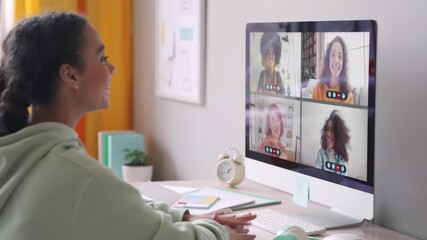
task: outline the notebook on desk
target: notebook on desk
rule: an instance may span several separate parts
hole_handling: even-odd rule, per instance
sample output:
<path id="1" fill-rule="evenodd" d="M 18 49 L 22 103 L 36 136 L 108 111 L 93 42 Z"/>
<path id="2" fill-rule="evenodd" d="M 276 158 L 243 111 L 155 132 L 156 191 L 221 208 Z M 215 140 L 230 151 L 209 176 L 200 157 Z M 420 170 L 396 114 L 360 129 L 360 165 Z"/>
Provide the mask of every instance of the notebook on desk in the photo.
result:
<path id="1" fill-rule="evenodd" d="M 211 213 L 220 210 L 229 208 L 234 211 L 262 206 L 281 203 L 280 200 L 268 198 L 251 194 L 248 194 L 237 191 L 219 188 L 213 187 L 206 187 L 191 193 L 192 194 L 211 196 L 216 196 L 220 199 L 208 209 L 190 209 L 190 213 L 194 215 L 198 215 Z"/>
<path id="2" fill-rule="evenodd" d="M 218 201 L 215 202 L 210 208 L 206 209 L 189 209 L 191 215 L 197 215 L 208 214 L 220 210 L 237 208 L 237 207 L 249 204 L 252 204 L 256 201 L 252 198 L 244 195 L 222 190 L 222 189 L 210 187 L 206 187 L 200 189 L 197 191 L 190 193 L 193 194 L 208 196 L 214 196 L 218 197 Z"/>
<path id="3" fill-rule="evenodd" d="M 205 214 L 228 208 L 234 211 L 281 203 L 281 201 L 279 200 L 240 192 L 229 189 L 225 189 L 213 187 L 206 187 L 192 190 L 189 194 L 204 196 L 217 196 L 218 200 L 207 209 L 190 209 L 190 214 L 197 215 Z M 166 186 L 153 182 L 146 182 L 144 183 L 138 184 L 137 188 L 141 194 L 145 199 L 164 202 L 171 206 L 178 202 L 179 200 L 184 194 L 172 190 Z"/>
<path id="4" fill-rule="evenodd" d="M 193 194 L 189 193 L 191 194 L 186 194 L 183 196 L 176 202 L 171 206 L 175 208 L 198 209 L 210 209 L 219 199 L 219 197 L 215 195 L 205 195 Z"/>
<path id="5" fill-rule="evenodd" d="M 147 200 L 163 202 L 168 204 L 168 206 L 172 206 L 175 202 L 183 196 L 183 194 L 181 194 L 175 191 L 171 190 L 166 187 L 165 187 L 160 184 L 152 182 L 143 182 L 145 183 L 141 183 L 136 187 L 139 191 L 142 197 Z"/>
<path id="6" fill-rule="evenodd" d="M 242 205 L 233 207 L 232 210 L 236 211 L 239 210 L 247 209 L 252 208 L 264 206 L 276 204 L 280 204 L 281 202 L 281 200 L 269 198 L 257 195 L 247 193 L 236 191 L 229 189 L 220 189 L 223 191 L 228 191 L 228 192 L 242 196 L 246 196 L 253 199 L 254 201 L 253 203 L 249 204 Z"/>

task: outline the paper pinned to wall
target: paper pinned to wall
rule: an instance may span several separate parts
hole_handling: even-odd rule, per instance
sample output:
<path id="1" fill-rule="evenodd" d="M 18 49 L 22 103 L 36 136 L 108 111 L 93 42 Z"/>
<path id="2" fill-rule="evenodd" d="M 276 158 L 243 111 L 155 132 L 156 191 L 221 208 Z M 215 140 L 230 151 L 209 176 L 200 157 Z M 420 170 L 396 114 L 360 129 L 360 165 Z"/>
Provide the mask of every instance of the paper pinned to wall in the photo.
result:
<path id="1" fill-rule="evenodd" d="M 203 96 L 204 67 L 205 5 L 205 0 L 158 0 L 156 3 L 156 49 L 156 94 L 161 97 L 198 104 L 203 103 Z"/>

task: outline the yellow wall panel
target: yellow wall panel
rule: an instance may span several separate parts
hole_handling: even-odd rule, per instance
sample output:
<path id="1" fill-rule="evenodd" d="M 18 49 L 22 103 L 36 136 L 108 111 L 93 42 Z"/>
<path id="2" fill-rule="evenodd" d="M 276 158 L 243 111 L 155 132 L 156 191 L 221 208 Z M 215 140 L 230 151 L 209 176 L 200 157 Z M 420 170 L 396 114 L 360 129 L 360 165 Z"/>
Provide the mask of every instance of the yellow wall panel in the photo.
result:
<path id="1" fill-rule="evenodd" d="M 93 156 L 97 156 L 97 132 L 103 130 L 127 130 L 132 128 L 132 89 L 131 36 L 131 7 L 130 0 L 124 0 L 120 1 L 114 0 L 86 0 L 86 15 L 91 23 L 98 31 L 106 47 L 106 55 L 109 56 L 109 60 L 118 69 L 112 79 L 110 95 L 111 103 L 109 109 L 87 114 L 85 125 L 86 146 L 89 154 Z"/>

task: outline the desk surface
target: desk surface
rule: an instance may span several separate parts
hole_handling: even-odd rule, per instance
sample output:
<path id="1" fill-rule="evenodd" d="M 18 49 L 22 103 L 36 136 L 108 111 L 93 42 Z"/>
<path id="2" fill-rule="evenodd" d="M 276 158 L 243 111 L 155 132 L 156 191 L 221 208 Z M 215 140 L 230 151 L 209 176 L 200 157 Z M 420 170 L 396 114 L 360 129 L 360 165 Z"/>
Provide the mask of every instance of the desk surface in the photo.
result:
<path id="1" fill-rule="evenodd" d="M 286 214 L 295 211 L 311 211 L 323 207 L 313 203 L 309 203 L 308 208 L 304 208 L 297 205 L 292 202 L 292 195 L 288 193 L 260 184 L 250 180 L 246 179 L 239 185 L 231 189 L 235 190 L 267 197 L 281 200 L 282 204 L 271 205 L 254 209 L 268 208 L 273 209 Z M 329 235 L 337 233 L 354 233 L 367 239 L 385 239 L 390 240 L 397 239 L 395 240 L 415 239 L 404 235 L 368 222 L 365 222 L 356 227 L 345 228 L 333 230 L 329 230 L 324 234 L 316 236 L 321 239 Z M 156 182 L 165 185 L 201 188 L 209 186 L 225 188 L 225 189 L 229 188 L 215 180 L 192 180 L 190 181 L 168 181 Z M 262 240 L 267 239 L 273 239 L 274 235 L 254 226 L 248 226 L 249 229 L 252 234 L 256 234 L 257 238 Z M 250 212 L 252 209 L 246 209 L 236 212 Z"/>

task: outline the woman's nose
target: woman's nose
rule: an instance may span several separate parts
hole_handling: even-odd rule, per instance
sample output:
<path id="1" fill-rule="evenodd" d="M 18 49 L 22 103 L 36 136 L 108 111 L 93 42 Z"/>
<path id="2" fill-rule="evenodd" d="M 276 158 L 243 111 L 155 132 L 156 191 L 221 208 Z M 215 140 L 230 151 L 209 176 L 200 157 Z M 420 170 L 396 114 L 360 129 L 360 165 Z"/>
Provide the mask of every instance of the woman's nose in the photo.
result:
<path id="1" fill-rule="evenodd" d="M 109 63 L 110 64 L 109 69 L 110 69 L 110 73 L 113 75 L 115 74 L 117 69 L 116 68 L 113 64 Z"/>

